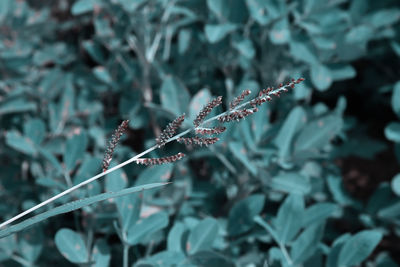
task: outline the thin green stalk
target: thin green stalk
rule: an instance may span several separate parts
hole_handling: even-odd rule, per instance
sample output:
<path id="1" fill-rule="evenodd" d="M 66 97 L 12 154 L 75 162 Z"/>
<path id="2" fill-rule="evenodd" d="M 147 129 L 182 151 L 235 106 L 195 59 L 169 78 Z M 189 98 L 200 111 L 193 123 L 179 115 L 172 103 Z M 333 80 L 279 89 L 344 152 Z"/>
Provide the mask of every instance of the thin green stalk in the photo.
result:
<path id="1" fill-rule="evenodd" d="M 0 224 L 0 229 L 9 224 L 38 209 L 84 186 L 108 174 L 133 162 L 135 162 L 143 156 L 159 148 L 158 145 L 155 145 L 127 160 L 111 168 L 104 172 L 98 174 L 68 189 L 38 204 L 21 213 Z M 202 122 L 198 127 L 202 127 L 207 124 L 218 119 L 218 118 L 236 111 L 244 107 L 249 104 L 251 100 L 249 100 L 231 110 L 228 110 L 220 114 Z M 176 135 L 165 142 L 165 144 L 174 141 L 183 136 L 193 131 L 196 127 L 192 127 Z M 284 85 L 276 89 L 267 94 L 262 98 L 267 99 L 271 95 L 273 95 L 278 92 L 284 91 L 288 85 Z"/>
<path id="2" fill-rule="evenodd" d="M 129 261 L 129 250 L 130 246 L 125 243 L 124 242 L 123 249 L 123 267 L 128 267 Z"/>

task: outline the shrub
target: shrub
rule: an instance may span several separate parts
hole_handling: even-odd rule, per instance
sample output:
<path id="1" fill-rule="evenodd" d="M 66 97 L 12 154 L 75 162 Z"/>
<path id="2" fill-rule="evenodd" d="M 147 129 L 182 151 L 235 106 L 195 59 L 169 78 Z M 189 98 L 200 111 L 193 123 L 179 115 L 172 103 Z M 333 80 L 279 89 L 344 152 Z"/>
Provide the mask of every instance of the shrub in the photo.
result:
<path id="1" fill-rule="evenodd" d="M 6 266 L 18 263 L 23 266 L 64 264 L 106 266 L 264 266 L 354 266 L 368 263 L 374 266 L 395 266 L 399 258 L 396 250 L 399 197 L 399 93 L 398 72 L 400 11 L 396 1 L 291 1 L 229 0 L 162 1 L 91 0 L 23 1 L 1 0 L 0 6 L 0 160 L 2 167 L 0 174 L 0 209 L 3 222 L 25 210 L 32 210 L 32 216 L 0 229 L 0 261 Z M 262 104 L 274 91 L 263 86 L 272 85 L 282 88 L 291 77 L 305 77 L 305 81 L 281 99 Z M 364 175 L 355 161 L 376 169 Z M 45 202 L 50 198 L 66 191 L 64 197 Z M 40 209 L 31 208 L 40 203 L 49 204 Z"/>

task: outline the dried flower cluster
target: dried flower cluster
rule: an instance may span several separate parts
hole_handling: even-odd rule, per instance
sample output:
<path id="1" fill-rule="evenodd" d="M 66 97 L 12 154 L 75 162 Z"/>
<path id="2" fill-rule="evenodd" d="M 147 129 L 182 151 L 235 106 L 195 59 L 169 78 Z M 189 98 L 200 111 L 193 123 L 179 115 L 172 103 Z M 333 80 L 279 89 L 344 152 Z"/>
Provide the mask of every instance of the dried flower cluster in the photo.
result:
<path id="1" fill-rule="evenodd" d="M 124 133 L 126 130 L 128 126 L 129 120 L 124 120 L 114 132 L 106 150 L 102 163 L 102 166 L 103 172 L 107 171 L 111 162 L 113 155 L 115 149 L 119 142 L 121 137 Z"/>
<path id="2" fill-rule="evenodd" d="M 164 146 L 166 142 L 175 134 L 177 129 L 180 127 L 183 122 L 185 118 L 185 114 L 182 115 L 174 120 L 170 123 L 167 126 L 162 132 L 158 138 L 156 138 L 156 140 L 158 147 Z"/>
<path id="3" fill-rule="evenodd" d="M 174 162 L 181 159 L 186 155 L 184 154 L 179 152 L 178 154 L 166 157 L 158 158 L 147 158 L 137 159 L 136 162 L 137 164 L 148 165 L 160 165 L 162 164 Z"/>
<path id="4" fill-rule="evenodd" d="M 234 108 L 242 102 L 246 96 L 247 96 L 252 92 L 249 90 L 244 90 L 240 95 L 233 99 L 231 103 L 230 104 L 230 110 L 234 109 Z"/>
<path id="5" fill-rule="evenodd" d="M 188 138 L 178 138 L 176 142 L 183 143 L 186 145 L 198 145 L 202 146 L 204 145 L 206 146 L 211 145 L 215 143 L 220 139 L 216 137 L 207 138 L 199 137 L 192 137 Z"/>
<path id="6" fill-rule="evenodd" d="M 238 121 L 258 111 L 258 108 L 254 108 L 250 109 L 245 109 L 234 111 L 218 118 L 218 121 L 222 123 L 227 122 L 234 121 L 234 120 Z"/>
<path id="7" fill-rule="evenodd" d="M 196 134 L 207 135 L 220 134 L 226 130 L 226 127 L 216 126 L 218 127 L 208 128 L 196 128 L 195 131 Z"/>
<path id="8" fill-rule="evenodd" d="M 204 107 L 203 108 L 199 113 L 194 121 L 194 125 L 197 127 L 203 122 L 205 118 L 212 110 L 213 109 L 218 106 L 222 103 L 222 96 L 218 96 L 220 97 L 215 98 Z"/>
<path id="9" fill-rule="evenodd" d="M 295 85 L 303 81 L 303 77 L 296 80 L 294 79 L 285 84 L 280 84 L 278 88 L 275 89 L 270 87 L 266 89 L 262 89 L 255 98 L 244 103 L 243 102 L 246 96 L 250 95 L 250 90 L 245 90 L 238 96 L 232 100 L 229 106 L 229 110 L 220 115 L 213 118 L 210 120 L 217 120 L 221 123 L 224 123 L 232 121 L 238 121 L 258 111 L 258 106 L 259 106 L 267 101 L 271 101 L 273 96 L 279 96 L 282 92 L 286 92 L 288 88 L 294 88 Z M 205 137 L 197 136 L 184 138 L 179 136 L 189 133 L 191 129 L 187 130 L 174 138 L 175 133 L 182 124 L 185 118 L 185 113 L 183 115 L 177 118 L 170 123 L 168 125 L 156 139 L 157 145 L 159 147 L 163 146 L 168 142 L 176 140 L 178 142 L 187 145 L 193 145 L 206 146 L 214 144 L 220 139 L 217 137 Z M 200 125 L 204 124 L 204 120 L 211 111 L 222 103 L 222 97 L 220 96 L 211 101 L 205 106 L 201 110 L 196 117 L 194 121 L 194 133 L 200 135 L 219 135 L 227 129 L 222 126 L 216 126 L 211 128 L 199 127 Z M 138 164 L 149 165 L 156 165 L 178 161 L 185 156 L 182 152 L 172 156 L 157 158 L 144 158 L 135 160 Z M 122 124 L 117 130 L 113 137 L 113 139 L 110 143 L 110 149 L 111 153 L 106 154 L 104 162 L 108 164 L 111 159 L 113 150 L 120 137 L 123 128 Z"/>

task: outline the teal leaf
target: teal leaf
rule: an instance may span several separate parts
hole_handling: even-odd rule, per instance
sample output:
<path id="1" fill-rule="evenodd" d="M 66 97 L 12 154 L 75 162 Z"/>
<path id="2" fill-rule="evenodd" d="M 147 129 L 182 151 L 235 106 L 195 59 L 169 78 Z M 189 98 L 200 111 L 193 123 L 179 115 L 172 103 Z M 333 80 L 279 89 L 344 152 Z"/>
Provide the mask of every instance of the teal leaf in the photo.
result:
<path id="1" fill-rule="evenodd" d="M 95 243 L 95 244 L 92 251 L 92 260 L 96 263 L 92 266 L 94 267 L 108 267 L 110 262 L 111 257 L 110 248 L 107 243 L 105 239 L 98 239 Z"/>
<path id="2" fill-rule="evenodd" d="M 122 221 L 122 231 L 127 232 L 130 226 L 134 225 L 139 219 L 141 209 L 142 205 L 142 198 L 136 194 L 128 194 L 130 195 L 123 196 L 116 199 L 116 204 L 120 217 Z"/>
<path id="3" fill-rule="evenodd" d="M 342 130 L 343 124 L 343 120 L 341 117 L 333 115 L 330 115 L 323 117 L 309 123 L 304 127 L 297 137 L 294 145 L 296 153 L 300 153 L 303 151 L 315 151 L 321 149 L 326 145 L 329 144 L 333 137 L 334 137 Z"/>
<path id="4" fill-rule="evenodd" d="M 108 192 L 113 192 L 121 190 L 127 187 L 128 183 L 128 179 L 126 174 L 124 170 L 120 168 L 106 175 L 105 182 L 105 191 Z M 112 164 L 111 163 L 110 168 L 114 167 L 117 164 Z"/>
<path id="5" fill-rule="evenodd" d="M 41 227 L 37 227 L 26 230 L 20 234 L 19 238 L 19 250 L 24 252 L 22 256 L 31 263 L 33 263 L 38 259 L 42 252 L 43 248 L 43 244 L 44 238 L 43 231 Z"/>
<path id="6" fill-rule="evenodd" d="M 161 105 L 167 110 L 173 113 L 174 115 L 179 116 L 186 112 L 186 108 L 189 104 L 190 96 L 185 86 L 176 78 L 171 76 L 167 76 L 163 81 L 160 91 Z"/>
<path id="7" fill-rule="evenodd" d="M 354 202 L 345 189 L 343 185 L 343 183 L 341 177 L 335 176 L 331 176 L 331 175 L 327 177 L 327 184 L 329 189 L 332 194 L 335 201 L 339 204 L 344 205 L 349 205 L 354 203 L 352 202 Z"/>
<path id="8" fill-rule="evenodd" d="M 88 53 L 96 62 L 100 64 L 104 63 L 105 59 L 105 57 L 104 53 L 100 44 L 91 40 L 88 40 L 83 42 L 83 46 L 84 48 Z"/>
<path id="9" fill-rule="evenodd" d="M 16 224 L 8 227 L 5 229 L 0 231 L 0 239 L 7 236 L 20 231 L 42 221 L 54 216 L 61 214 L 67 213 L 98 202 L 103 201 L 107 199 L 114 198 L 130 194 L 132 193 L 150 189 L 166 185 L 166 183 L 155 183 L 153 184 L 148 184 L 140 186 L 132 187 L 116 192 L 111 192 L 100 194 L 95 196 L 82 199 L 71 202 L 52 209 Z"/>
<path id="10" fill-rule="evenodd" d="M 300 107 L 294 107 L 289 114 L 280 129 L 276 137 L 272 142 L 277 146 L 278 150 L 278 155 L 281 160 L 288 160 L 290 155 L 291 151 L 292 140 L 295 135 L 305 123 L 307 118 L 304 109 Z"/>
<path id="11" fill-rule="evenodd" d="M 218 223 L 215 219 L 211 218 L 206 218 L 199 222 L 195 227 L 190 233 L 186 245 L 186 249 L 188 254 L 192 255 L 200 251 L 211 249 L 213 243 L 217 236 L 218 230 Z"/>
<path id="12" fill-rule="evenodd" d="M 67 170 L 70 171 L 74 169 L 77 162 L 79 160 L 83 157 L 88 141 L 87 135 L 85 131 L 81 128 L 78 133 L 73 135 L 67 140 L 66 147 L 64 154 L 64 162 Z"/>
<path id="13" fill-rule="evenodd" d="M 28 101 L 22 98 L 6 98 L 0 102 L 0 115 L 2 115 L 12 113 L 19 113 L 31 111 L 36 111 L 37 107 L 36 103 Z"/>
<path id="14" fill-rule="evenodd" d="M 246 198 L 235 203 L 229 213 L 228 222 L 228 226 L 227 228 L 229 235 L 234 236 L 239 235 L 248 231 L 254 226 L 254 217 L 259 214 L 262 210 L 264 205 L 265 200 L 265 196 L 260 194 L 255 194 Z"/>
<path id="15" fill-rule="evenodd" d="M 295 41 L 291 41 L 290 43 L 289 41 L 290 49 L 290 53 L 292 56 L 294 58 L 309 64 L 315 65 L 319 62 L 315 52 L 311 47 L 311 46 L 305 43 Z"/>
<path id="16" fill-rule="evenodd" d="M 338 267 L 338 257 L 341 250 L 346 241 L 350 239 L 351 237 L 352 236 L 348 233 L 346 233 L 335 239 L 335 240 L 333 243 L 328 255 L 327 260 L 326 267 Z"/>
<path id="17" fill-rule="evenodd" d="M 244 147 L 243 143 L 239 142 L 230 142 L 229 144 L 229 148 L 233 154 L 248 170 L 251 174 L 255 176 L 258 172 L 257 168 L 251 161 L 248 157 L 248 150 Z"/>
<path id="18" fill-rule="evenodd" d="M 233 24 L 229 23 L 224 23 L 226 24 L 221 24 L 215 25 L 207 24 L 204 29 L 205 31 L 205 35 L 207 39 L 210 43 L 216 43 L 220 41 L 225 38 L 228 34 L 236 30 L 237 26 Z"/>
<path id="19" fill-rule="evenodd" d="M 183 247 L 182 240 L 186 229 L 184 224 L 180 222 L 176 222 L 169 232 L 167 240 L 167 247 L 168 251 L 183 252 Z"/>
<path id="20" fill-rule="evenodd" d="M 269 33 L 269 37 L 272 43 L 277 45 L 284 44 L 289 42 L 291 37 L 288 20 L 286 17 L 283 18 L 275 22 L 271 29 Z"/>
<path id="21" fill-rule="evenodd" d="M 102 66 L 98 66 L 93 69 L 93 73 L 96 78 L 101 81 L 108 85 L 112 84 L 113 80 L 111 75 L 106 68 Z"/>
<path id="22" fill-rule="evenodd" d="M 398 196 L 400 196 L 400 173 L 399 173 L 392 179 L 391 183 L 391 187 L 393 192 Z"/>
<path id="23" fill-rule="evenodd" d="M 167 212 L 161 211 L 138 221 L 128 229 L 127 238 L 127 242 L 131 245 L 135 245 L 140 243 L 145 237 L 150 235 L 164 228 L 168 225 L 169 219 Z"/>
<path id="24" fill-rule="evenodd" d="M 310 193 L 311 189 L 311 185 L 309 179 L 306 177 L 299 174 L 293 172 L 291 173 L 288 172 L 277 176 L 272 179 L 270 185 L 272 189 L 283 192 L 295 194 L 299 194 L 304 195 Z"/>
<path id="25" fill-rule="evenodd" d="M 319 224 L 326 220 L 328 218 L 334 213 L 339 210 L 339 206 L 337 204 L 329 203 L 318 203 L 313 205 L 305 210 L 302 222 L 302 226 L 306 227 L 312 224 Z"/>
<path id="26" fill-rule="evenodd" d="M 346 42 L 351 43 L 360 43 L 367 42 L 373 37 L 374 31 L 372 28 L 366 25 L 360 25 L 351 29 L 345 36 L 345 38 Z"/>
<path id="27" fill-rule="evenodd" d="M 329 68 L 331 76 L 334 82 L 335 81 L 339 81 L 354 78 L 356 75 L 356 71 L 354 67 L 349 64 L 331 64 L 333 65 L 329 65 Z"/>
<path id="28" fill-rule="evenodd" d="M 377 11 L 366 17 L 365 18 L 366 21 L 370 24 L 377 28 L 393 24 L 399 21 L 400 19 L 400 9 L 396 8 L 391 8 L 393 9 L 381 9 Z"/>
<path id="29" fill-rule="evenodd" d="M 36 147 L 31 139 L 21 135 L 18 131 L 13 130 L 7 132 L 5 138 L 6 136 L 6 144 L 16 150 L 30 156 L 36 156 L 37 152 L 37 151 Z"/>
<path id="30" fill-rule="evenodd" d="M 189 108 L 189 118 L 191 121 L 195 121 L 194 120 L 200 111 L 212 98 L 212 96 L 209 90 L 210 89 L 204 88 L 206 89 L 202 89 L 199 91 L 192 97 Z"/>
<path id="31" fill-rule="evenodd" d="M 233 267 L 237 266 L 227 257 L 221 254 L 217 253 L 213 251 L 200 251 L 188 257 L 188 260 L 192 265 L 189 266 L 203 266 L 218 267 L 216 266 L 225 267 Z"/>
<path id="32" fill-rule="evenodd" d="M 373 251 L 382 239 L 382 233 L 376 230 L 365 230 L 358 233 L 353 236 L 348 240 L 346 242 L 340 251 L 339 256 L 338 266 L 351 266 L 358 265 L 364 261 Z"/>
<path id="33" fill-rule="evenodd" d="M 95 4 L 98 4 L 98 1 L 94 0 L 81 0 L 77 1 L 72 5 L 71 12 L 74 15 L 80 15 L 89 12 L 93 10 Z"/>
<path id="34" fill-rule="evenodd" d="M 279 243 L 284 244 L 292 240 L 301 228 L 301 222 L 303 217 L 304 209 L 304 201 L 302 195 L 290 194 L 281 205 L 278 212 L 274 225 L 279 239 Z"/>
<path id="35" fill-rule="evenodd" d="M 37 145 L 38 145 L 44 140 L 46 133 L 46 126 L 44 122 L 40 119 L 36 118 L 30 120 L 24 124 L 24 135 Z"/>
<path id="36" fill-rule="evenodd" d="M 333 79 L 329 69 L 325 66 L 320 64 L 313 64 L 311 67 L 311 71 L 310 76 L 311 74 L 311 80 L 316 87 L 319 91 L 324 91 L 328 89 L 331 85 L 333 81 Z"/>
<path id="37" fill-rule="evenodd" d="M 256 53 L 256 52 L 252 42 L 250 39 L 242 39 L 244 40 L 237 41 L 232 44 L 232 45 L 235 49 L 239 51 L 239 53 L 248 59 L 253 59 Z"/>
<path id="38" fill-rule="evenodd" d="M 73 263 L 84 263 L 88 262 L 88 252 L 84 241 L 80 234 L 72 230 L 65 228 L 61 228 L 63 229 L 58 230 L 55 237 L 55 243 L 60 253 L 68 260 Z"/>
<path id="39" fill-rule="evenodd" d="M 400 119 L 400 81 L 398 81 L 394 86 L 391 102 L 393 110 L 398 116 Z"/>
<path id="40" fill-rule="evenodd" d="M 302 263 L 315 253 L 319 245 L 319 243 L 323 235 L 324 231 L 324 223 L 320 223 L 318 224 L 314 224 L 306 228 L 292 244 L 290 254 L 293 261 L 297 263 Z"/>
<path id="41" fill-rule="evenodd" d="M 392 122 L 388 125 L 387 125 L 384 131 L 386 138 L 391 141 L 398 143 L 400 143 L 400 123 L 394 122 Z"/>
<path id="42" fill-rule="evenodd" d="M 163 165 L 158 165 L 150 167 L 148 167 L 144 170 L 141 172 L 136 180 L 135 185 L 136 186 L 144 185 L 149 183 L 168 182 L 171 177 L 173 169 L 173 164 L 165 164 Z M 143 194 L 145 200 L 153 195 L 157 192 L 159 191 L 156 190 L 151 190 L 153 191 L 148 191 Z"/>

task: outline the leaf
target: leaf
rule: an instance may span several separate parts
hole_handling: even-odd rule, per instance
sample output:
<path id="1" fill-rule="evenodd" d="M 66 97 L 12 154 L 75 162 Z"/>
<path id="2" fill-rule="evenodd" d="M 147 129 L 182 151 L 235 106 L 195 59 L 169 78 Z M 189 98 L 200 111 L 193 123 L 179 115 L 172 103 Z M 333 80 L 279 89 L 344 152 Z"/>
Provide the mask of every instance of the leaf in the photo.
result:
<path id="1" fill-rule="evenodd" d="M 374 31 L 372 28 L 366 25 L 360 25 L 351 29 L 345 36 L 345 38 L 346 42 L 351 43 L 358 43 L 367 42 L 373 37 Z"/>
<path id="2" fill-rule="evenodd" d="M 165 164 L 163 165 L 155 165 L 157 166 L 148 167 L 140 173 L 137 179 L 136 178 L 135 186 L 138 186 L 150 183 L 167 182 L 171 178 L 172 172 L 174 167 L 173 164 Z M 146 199 L 152 196 L 157 192 L 159 192 L 157 190 L 153 190 L 151 191 L 146 191 L 143 195 L 144 199 Z"/>
<path id="3" fill-rule="evenodd" d="M 312 224 L 319 224 L 321 223 L 329 217 L 335 212 L 338 211 L 339 207 L 337 204 L 329 203 L 318 203 L 313 205 L 305 210 L 302 222 L 302 226 L 304 227 L 308 226 Z"/>
<path id="4" fill-rule="evenodd" d="M 23 136 L 18 132 L 14 130 L 6 132 L 6 144 L 16 150 L 31 156 L 36 156 L 37 152 L 37 150 L 32 140 L 28 138 Z"/>
<path id="5" fill-rule="evenodd" d="M 289 27 L 289 25 L 287 17 L 285 17 L 275 22 L 271 29 L 269 33 L 269 37 L 272 43 L 278 45 L 287 43 L 290 41 L 291 35 Z"/>
<path id="6" fill-rule="evenodd" d="M 218 230 L 218 223 L 215 219 L 211 218 L 206 218 L 199 222 L 195 227 L 190 233 L 186 245 L 186 249 L 188 254 L 192 255 L 200 251 L 211 249 L 213 243 L 217 236 Z"/>
<path id="7" fill-rule="evenodd" d="M 249 170 L 252 175 L 256 176 L 258 172 L 257 168 L 250 160 L 247 155 L 248 155 L 248 151 L 247 150 L 241 142 L 230 142 L 229 144 L 229 148 L 235 157 Z"/>
<path id="8" fill-rule="evenodd" d="M 0 104 L 0 115 L 2 115 L 12 113 L 18 113 L 23 112 L 34 111 L 38 108 L 37 107 L 36 103 L 32 102 L 30 102 L 22 98 L 5 98 L 7 99 L 1 101 Z"/>
<path id="9" fill-rule="evenodd" d="M 167 76 L 163 81 L 160 91 L 161 104 L 166 110 L 171 111 L 174 115 L 179 116 L 185 112 L 186 108 L 189 104 L 190 96 L 185 86 L 176 78 L 172 76 Z"/>
<path id="10" fill-rule="evenodd" d="M 292 244 L 291 250 L 290 252 L 292 260 L 297 263 L 302 263 L 314 254 L 318 247 L 319 243 L 323 236 L 324 230 L 324 223 L 320 223 L 318 224 L 314 224 L 306 228 Z"/>
<path id="11" fill-rule="evenodd" d="M 41 253 L 43 248 L 43 244 L 44 240 L 43 231 L 41 227 L 37 227 L 24 231 L 19 237 L 19 250 L 24 252 L 22 256 L 31 263 L 34 263 L 39 257 Z"/>
<path id="12" fill-rule="evenodd" d="M 290 43 L 289 41 L 290 48 L 290 52 L 293 58 L 294 58 L 309 64 L 315 65 L 319 62 L 315 52 L 311 47 L 309 44 L 304 43 L 295 41 L 291 41 Z"/>
<path id="13" fill-rule="evenodd" d="M 303 108 L 299 107 L 294 107 L 289 114 L 286 119 L 284 123 L 281 127 L 276 137 L 273 142 L 278 148 L 278 155 L 281 160 L 287 160 L 291 152 L 291 148 L 292 140 L 295 135 L 300 129 L 304 124 L 306 120 L 306 114 Z"/>
<path id="14" fill-rule="evenodd" d="M 265 200 L 265 196 L 260 194 L 255 194 L 246 198 L 235 203 L 229 213 L 228 222 L 228 226 L 227 228 L 229 235 L 234 236 L 239 235 L 248 231 L 254 226 L 254 217 L 259 214 L 262 210 L 264 205 Z"/>
<path id="15" fill-rule="evenodd" d="M 108 267 L 111 258 L 110 249 L 105 239 L 98 239 L 95 244 L 92 253 L 92 259 L 95 263 L 95 264 L 91 266 L 95 267 Z"/>
<path id="16" fill-rule="evenodd" d="M 105 191 L 108 192 L 113 192 L 121 190 L 127 187 L 128 183 L 128 179 L 126 174 L 124 170 L 120 168 L 106 175 L 105 182 Z M 115 164 L 111 164 L 110 168 L 111 168 L 117 165 Z"/>
<path id="17" fill-rule="evenodd" d="M 233 24 L 229 23 L 224 23 L 226 24 L 221 24 L 215 25 L 207 24 L 204 29 L 207 40 L 211 43 L 216 43 L 220 41 L 225 38 L 228 34 L 236 30 L 237 26 Z"/>
<path id="18" fill-rule="evenodd" d="M 377 28 L 385 26 L 396 23 L 400 18 L 400 9 L 396 8 L 391 8 L 393 9 L 382 9 L 377 11 L 373 13 L 364 19 L 367 21 L 367 22 Z"/>
<path id="19" fill-rule="evenodd" d="M 249 39 L 242 39 L 242 40 L 234 42 L 232 45 L 235 49 L 239 51 L 240 55 L 241 54 L 248 59 L 253 59 L 256 53 L 255 49 L 251 40 Z"/>
<path id="20" fill-rule="evenodd" d="M 400 173 L 399 173 L 392 179 L 391 183 L 391 187 L 393 192 L 398 196 L 400 196 Z"/>
<path id="21" fill-rule="evenodd" d="M 101 66 L 98 66 L 94 68 L 93 71 L 94 76 L 99 80 L 105 83 L 106 84 L 111 85 L 113 82 L 112 76 L 111 75 L 105 67 Z"/>
<path id="22" fill-rule="evenodd" d="M 378 213 L 378 217 L 386 219 L 397 219 L 400 215 L 400 201 L 398 201 L 385 207 L 380 207 L 380 209 Z"/>
<path id="23" fill-rule="evenodd" d="M 161 211 L 150 216 L 144 219 L 140 220 L 135 224 L 131 226 L 128 230 L 127 237 L 127 242 L 131 245 L 135 245 L 141 243 L 142 239 L 164 228 L 168 225 L 169 219 L 167 212 Z"/>
<path id="24" fill-rule="evenodd" d="M 272 189 L 283 192 L 295 194 L 299 194 L 304 195 L 310 193 L 311 189 L 311 185 L 308 178 L 296 173 L 284 173 L 273 178 L 271 181 L 270 185 Z"/>
<path id="25" fill-rule="evenodd" d="M 296 152 L 300 154 L 303 151 L 313 151 L 321 149 L 326 145 L 330 143 L 331 139 L 337 135 L 341 130 L 343 126 L 343 121 L 341 117 L 333 115 L 329 115 L 324 117 L 317 120 L 311 122 L 303 128 L 296 139 L 294 147 Z"/>
<path id="26" fill-rule="evenodd" d="M 80 128 L 79 133 L 75 134 L 67 140 L 66 147 L 64 154 L 64 162 L 67 170 L 70 171 L 74 169 L 77 162 L 77 161 L 81 159 L 85 152 L 88 141 L 87 135 L 85 131 L 81 129 Z"/>
<path id="27" fill-rule="evenodd" d="M 356 75 L 356 71 L 354 67 L 349 64 L 331 64 L 333 65 L 329 65 L 329 68 L 331 76 L 334 82 L 335 81 L 339 81 L 354 78 Z"/>
<path id="28" fill-rule="evenodd" d="M 301 228 L 301 222 L 303 217 L 304 209 L 304 203 L 302 195 L 290 194 L 281 205 L 278 212 L 276 219 L 274 223 L 279 240 L 280 243 L 284 244 L 292 240 Z"/>
<path id="29" fill-rule="evenodd" d="M 63 229 L 58 230 L 55 237 L 55 243 L 58 249 L 63 256 L 68 260 L 73 263 L 83 263 L 88 262 L 88 254 L 86 246 L 84 241 L 80 235 L 74 231 L 66 228 L 61 228 Z"/>
<path id="30" fill-rule="evenodd" d="M 324 91 L 328 89 L 331 85 L 333 81 L 333 79 L 329 69 L 325 66 L 320 64 L 313 64 L 311 67 L 311 71 L 310 76 L 311 74 L 311 80 L 316 87 L 319 91 Z"/>
<path id="31" fill-rule="evenodd" d="M 40 119 L 35 118 L 30 120 L 26 123 L 24 125 L 24 135 L 37 145 L 38 145 L 44 140 L 46 133 L 46 127 L 44 122 Z"/>
<path id="32" fill-rule="evenodd" d="M 391 141 L 398 143 L 400 143 L 400 123 L 394 122 L 392 122 L 387 125 L 384 131 L 385 133 L 386 138 Z"/>
<path id="33" fill-rule="evenodd" d="M 122 220 L 122 231 L 127 232 L 130 226 L 134 225 L 139 219 L 141 209 L 142 205 L 142 198 L 140 197 L 136 194 L 128 194 L 130 195 L 123 196 L 116 199 L 116 205 L 120 216 Z"/>
<path id="34" fill-rule="evenodd" d="M 111 192 L 100 194 L 95 196 L 82 199 L 71 202 L 52 209 L 48 211 L 42 213 L 31 218 L 25 220 L 17 224 L 10 226 L 5 229 L 0 231 L 0 239 L 12 234 L 20 231 L 42 221 L 54 216 L 61 214 L 67 213 L 81 208 L 107 199 L 114 198 L 130 194 L 132 193 L 150 189 L 166 185 L 166 183 L 154 183 L 140 186 L 132 187 L 116 192 Z"/>
<path id="35" fill-rule="evenodd" d="M 236 266 L 230 259 L 225 256 L 221 254 L 219 254 L 213 251 L 200 251 L 192 255 L 191 254 L 188 258 L 189 262 L 194 265 L 189 265 L 192 266 L 204 266 L 215 267 L 219 266 L 224 267 L 234 267 Z"/>
<path id="36" fill-rule="evenodd" d="M 209 90 L 210 89 L 204 88 L 206 89 L 202 89 L 199 91 L 192 97 L 189 108 L 189 119 L 192 121 L 194 121 L 197 115 L 200 111 L 212 98 L 212 96 Z"/>
<path id="37" fill-rule="evenodd" d="M 74 3 L 71 9 L 71 13 L 74 15 L 79 15 L 92 11 L 94 7 L 94 5 L 99 4 L 99 2 L 95 0 L 79 0 Z"/>
<path id="38" fill-rule="evenodd" d="M 398 81 L 394 86 L 392 97 L 391 101 L 392 107 L 394 111 L 398 116 L 400 119 L 400 81 Z"/>
<path id="39" fill-rule="evenodd" d="M 348 240 L 346 242 L 340 251 L 339 256 L 338 266 L 352 266 L 357 265 L 363 262 L 373 251 L 377 245 L 378 245 L 382 238 L 382 233 L 376 230 L 365 230 L 358 233 L 353 236 Z"/>
<path id="40" fill-rule="evenodd" d="M 167 247 L 168 251 L 183 252 L 182 241 L 183 235 L 185 231 L 185 226 L 184 224 L 180 222 L 176 222 L 169 232 L 167 240 Z"/>

